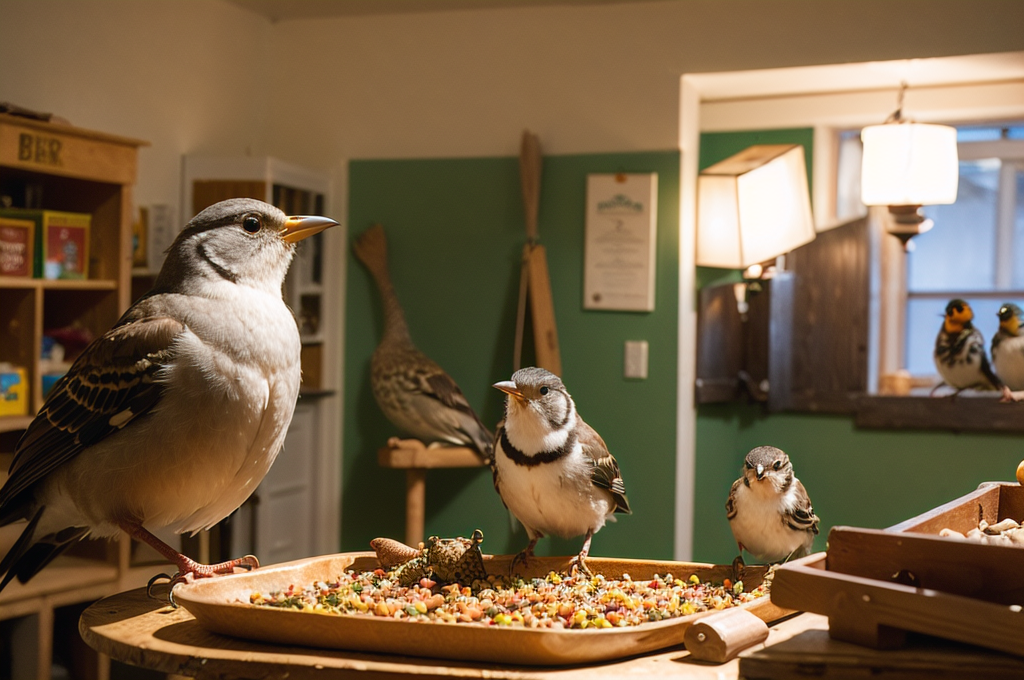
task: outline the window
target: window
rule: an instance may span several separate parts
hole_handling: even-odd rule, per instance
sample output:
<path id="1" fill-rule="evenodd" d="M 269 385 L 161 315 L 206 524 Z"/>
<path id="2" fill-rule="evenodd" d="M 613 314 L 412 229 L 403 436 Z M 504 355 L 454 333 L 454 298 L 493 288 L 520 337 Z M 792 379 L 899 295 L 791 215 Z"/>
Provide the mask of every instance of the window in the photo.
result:
<path id="1" fill-rule="evenodd" d="M 923 213 L 935 223 L 933 229 L 910 240 L 905 268 L 895 269 L 900 285 L 889 285 L 883 293 L 899 309 L 898 322 L 888 326 L 881 343 L 898 348 L 899 358 L 887 364 L 905 368 L 913 377 L 913 384 L 927 391 L 939 380 L 932 357 L 935 340 L 946 304 L 953 298 L 967 299 L 975 313 L 975 324 L 989 343 L 999 324 L 995 314 L 1003 302 L 1014 302 L 1024 307 L 1024 123 L 1005 125 L 958 126 L 960 171 L 957 201 L 952 205 L 926 206 Z M 860 148 L 859 131 L 845 131 L 838 137 L 836 207 L 839 218 L 848 218 L 865 210 L 860 200 Z"/>
<path id="2" fill-rule="evenodd" d="M 960 173 L 957 201 L 952 205 L 927 206 L 923 212 L 934 221 L 934 229 L 912 239 L 907 259 L 905 366 L 913 376 L 935 376 L 932 352 L 941 317 L 950 298 L 963 298 L 969 302 L 975 314 L 974 324 L 989 342 L 998 329 L 997 310 L 1003 302 L 1013 302 L 1024 307 L 1024 125 L 1001 127 L 968 127 L 958 129 Z"/>

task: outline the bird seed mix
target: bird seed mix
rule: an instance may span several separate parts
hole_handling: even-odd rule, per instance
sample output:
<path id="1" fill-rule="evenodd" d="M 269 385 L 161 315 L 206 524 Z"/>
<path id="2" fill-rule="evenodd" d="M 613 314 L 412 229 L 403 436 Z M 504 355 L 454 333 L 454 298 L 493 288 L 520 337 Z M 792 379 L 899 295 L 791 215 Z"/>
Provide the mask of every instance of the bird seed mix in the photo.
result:
<path id="1" fill-rule="evenodd" d="M 319 581 L 305 588 L 290 585 L 287 590 L 264 594 L 254 591 L 250 597 L 251 604 L 328 614 L 385 617 L 414 621 L 560 629 L 597 629 L 632 626 L 706 611 L 723 609 L 767 596 L 767 585 L 745 592 L 742 581 L 718 583 L 703 582 L 694 574 L 684 581 L 669 574 L 635 582 L 626 573 L 618 580 L 580 574 L 573 576 L 551 572 L 544 578 L 506 580 L 491 574 L 486 581 L 476 580 L 471 587 L 457 584 L 441 585 L 425 577 L 410 587 L 401 586 L 384 570 L 362 572 L 348 571 L 333 582 Z"/>

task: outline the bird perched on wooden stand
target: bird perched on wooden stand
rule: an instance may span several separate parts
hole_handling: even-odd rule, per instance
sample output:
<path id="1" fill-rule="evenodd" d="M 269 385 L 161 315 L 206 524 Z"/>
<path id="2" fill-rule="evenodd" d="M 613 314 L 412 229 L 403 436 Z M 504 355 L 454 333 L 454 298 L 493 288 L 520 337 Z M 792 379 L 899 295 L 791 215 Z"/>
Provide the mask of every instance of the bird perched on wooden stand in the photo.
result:
<path id="1" fill-rule="evenodd" d="M 282 284 L 298 241 L 338 223 L 325 217 L 289 217 L 269 204 L 250 199 L 234 199 L 209 206 L 190 221 L 172 244 L 152 290 L 133 304 L 108 332 L 87 347 L 55 387 L 17 445 L 9 477 L 0 491 L 0 526 L 25 518 L 29 523 L 0 563 L 1 589 L 14 578 L 26 582 L 73 542 L 86 536 L 113 537 L 122 532 L 153 547 L 179 570 L 171 585 L 185 579 L 231 572 L 235 566 L 258 567 L 253 555 L 211 566 L 197 563 L 154 536 L 148 529 L 169 527 L 179 534 L 209 528 L 235 510 L 258 485 L 279 453 L 293 413 L 300 385 L 300 341 L 295 319 L 282 299 Z"/>
<path id="2" fill-rule="evenodd" d="M 600 435 L 578 415 L 574 402 L 560 378 L 543 368 L 529 367 L 516 371 L 510 380 L 493 385 L 507 395 L 505 420 L 498 430 L 495 442 L 494 486 L 506 506 L 526 529 L 530 544 L 513 559 L 510 569 L 514 570 L 518 561 L 528 561 L 538 540 L 549 533 L 568 539 L 585 534 L 584 544 L 575 561 L 582 571 L 589 573 L 586 563 L 593 535 L 618 513 L 631 514 L 618 464 Z"/>
<path id="3" fill-rule="evenodd" d="M 371 358 L 371 388 L 376 401 L 387 419 L 400 430 L 428 444 L 434 443 L 469 447 L 476 450 L 485 463 L 491 463 L 493 435 L 482 423 L 453 379 L 437 364 L 416 348 L 412 341 L 403 310 L 392 285 L 387 262 L 387 242 L 383 227 L 377 224 L 364 231 L 353 243 L 354 254 L 366 267 L 377 285 L 383 309 L 383 335 Z"/>

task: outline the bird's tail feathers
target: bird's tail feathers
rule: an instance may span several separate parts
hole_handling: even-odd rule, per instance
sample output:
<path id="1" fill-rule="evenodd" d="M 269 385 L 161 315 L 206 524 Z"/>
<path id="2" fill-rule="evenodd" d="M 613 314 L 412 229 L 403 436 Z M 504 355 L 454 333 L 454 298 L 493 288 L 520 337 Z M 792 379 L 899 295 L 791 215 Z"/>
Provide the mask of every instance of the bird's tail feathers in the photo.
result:
<path id="1" fill-rule="evenodd" d="M 40 506 L 15 543 L 0 562 L 0 574 L 2 578 L 0 585 L 1 592 L 16 576 L 21 583 L 27 582 L 74 542 L 88 534 L 88 527 L 70 527 L 37 540 L 35 536 L 36 530 L 45 508 Z"/>
<path id="2" fill-rule="evenodd" d="M 17 540 L 0 562 L 0 574 L 4 578 L 0 583 L 0 593 L 7 585 L 17 574 L 15 567 L 32 545 L 34 533 L 45 508 L 40 507 L 30 521 Z"/>

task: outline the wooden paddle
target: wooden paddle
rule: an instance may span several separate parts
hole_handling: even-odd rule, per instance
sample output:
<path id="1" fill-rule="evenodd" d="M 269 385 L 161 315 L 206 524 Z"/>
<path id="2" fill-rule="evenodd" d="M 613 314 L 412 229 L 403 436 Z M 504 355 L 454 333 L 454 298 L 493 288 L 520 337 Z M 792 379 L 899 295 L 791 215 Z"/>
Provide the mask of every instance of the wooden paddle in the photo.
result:
<path id="1" fill-rule="evenodd" d="M 561 364 L 552 296 L 545 249 L 539 242 L 538 217 L 542 157 L 538 137 L 527 130 L 523 133 L 520 157 L 520 170 L 527 240 L 523 250 L 519 296 L 517 312 L 513 366 L 515 371 L 521 367 L 521 360 L 527 299 L 530 303 L 536 364 L 557 375 L 561 376 Z"/>

